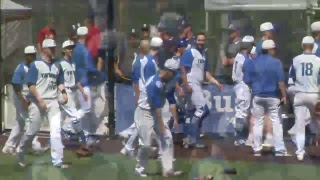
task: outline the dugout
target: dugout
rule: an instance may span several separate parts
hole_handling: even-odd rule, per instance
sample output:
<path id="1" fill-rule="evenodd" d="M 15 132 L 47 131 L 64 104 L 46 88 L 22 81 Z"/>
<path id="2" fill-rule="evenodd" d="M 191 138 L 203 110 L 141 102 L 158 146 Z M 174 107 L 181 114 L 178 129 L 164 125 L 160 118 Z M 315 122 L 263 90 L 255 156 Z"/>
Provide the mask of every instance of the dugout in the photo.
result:
<path id="1" fill-rule="evenodd" d="M 278 57 L 283 63 L 285 71 L 287 72 L 291 64 L 292 58 L 302 52 L 300 44 L 302 39 L 305 35 L 310 34 L 310 27 L 312 18 L 317 6 L 317 0 L 272 0 L 268 1 L 262 0 L 204 0 L 205 14 L 205 29 L 209 34 L 212 32 L 219 32 L 219 36 L 214 36 L 214 38 L 220 51 L 218 56 L 219 60 L 213 66 L 215 70 L 214 74 L 218 75 L 221 74 L 222 65 L 220 57 L 224 55 L 224 51 L 225 43 L 228 42 L 228 33 L 222 30 L 223 28 L 227 28 L 229 24 L 234 24 L 240 27 L 242 35 L 254 35 L 256 42 L 261 38 L 261 34 L 259 30 L 260 24 L 264 22 L 272 22 L 276 28 L 275 41 L 278 47 L 279 47 L 277 55 Z"/>

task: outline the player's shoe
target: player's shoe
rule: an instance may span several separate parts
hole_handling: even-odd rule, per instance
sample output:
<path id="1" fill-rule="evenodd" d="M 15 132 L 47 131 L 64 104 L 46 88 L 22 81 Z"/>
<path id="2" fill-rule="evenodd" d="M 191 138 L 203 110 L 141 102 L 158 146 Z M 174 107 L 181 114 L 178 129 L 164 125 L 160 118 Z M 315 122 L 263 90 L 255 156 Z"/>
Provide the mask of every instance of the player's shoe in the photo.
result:
<path id="1" fill-rule="evenodd" d="M 264 147 L 273 147 L 273 139 L 271 138 L 266 138 L 263 144 L 261 145 Z"/>
<path id="2" fill-rule="evenodd" d="M 25 161 L 24 158 L 24 153 L 20 152 L 16 152 L 16 155 L 18 163 L 21 167 L 26 167 Z"/>
<path id="3" fill-rule="evenodd" d="M 144 169 L 138 166 L 135 168 L 135 172 L 138 176 L 143 177 L 147 177 L 147 175 L 144 170 Z"/>
<path id="4" fill-rule="evenodd" d="M 68 164 L 60 163 L 53 166 L 57 168 L 65 169 L 69 168 L 69 165 Z"/>
<path id="5" fill-rule="evenodd" d="M 16 153 L 14 148 L 8 146 L 4 146 L 4 148 L 2 150 L 3 153 L 6 154 L 15 155 Z"/>
<path id="6" fill-rule="evenodd" d="M 205 136 L 204 133 L 201 133 L 200 136 L 200 138 L 203 138 Z"/>
<path id="7" fill-rule="evenodd" d="M 298 162 L 299 161 L 303 161 L 304 159 L 304 154 L 298 154 L 297 157 Z"/>
<path id="8" fill-rule="evenodd" d="M 261 151 L 254 151 L 254 154 L 252 154 L 256 157 L 261 157 Z"/>
<path id="9" fill-rule="evenodd" d="M 253 141 L 248 139 L 248 141 L 247 139 L 245 145 L 247 146 L 251 146 L 252 148 L 253 144 Z"/>
<path id="10" fill-rule="evenodd" d="M 175 171 L 171 170 L 169 171 L 163 172 L 163 177 L 172 177 L 179 176 L 183 174 L 183 171 Z"/>
<path id="11" fill-rule="evenodd" d="M 125 147 L 124 146 L 120 152 L 122 154 L 131 158 L 135 158 L 134 151 L 133 149 L 131 150 Z"/>
<path id="12" fill-rule="evenodd" d="M 293 156 L 286 151 L 277 151 L 273 154 L 275 154 L 275 156 L 280 157 L 288 157 Z"/>
<path id="13" fill-rule="evenodd" d="M 246 144 L 247 143 L 243 140 L 236 140 L 234 143 L 235 146 L 241 146 Z"/>

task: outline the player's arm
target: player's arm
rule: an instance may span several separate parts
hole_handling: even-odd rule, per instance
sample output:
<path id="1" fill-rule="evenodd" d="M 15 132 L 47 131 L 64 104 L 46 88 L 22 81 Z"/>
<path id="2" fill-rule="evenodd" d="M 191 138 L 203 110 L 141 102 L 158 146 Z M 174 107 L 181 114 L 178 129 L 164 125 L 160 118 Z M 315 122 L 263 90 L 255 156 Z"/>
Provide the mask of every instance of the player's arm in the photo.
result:
<path id="1" fill-rule="evenodd" d="M 98 57 L 97 66 L 98 71 L 102 71 L 104 66 L 104 62 L 102 58 L 100 57 Z"/>
<path id="2" fill-rule="evenodd" d="M 182 56 L 180 60 L 180 64 L 181 76 L 182 82 L 186 88 L 187 89 L 191 89 L 191 88 L 187 80 L 187 74 L 189 69 L 191 69 L 193 60 L 193 56 L 191 52 L 191 50 L 187 50 L 189 51 L 185 51 Z"/>
<path id="3" fill-rule="evenodd" d="M 30 66 L 28 73 L 26 77 L 26 82 L 32 95 L 34 96 L 39 103 L 43 101 L 41 96 L 40 95 L 37 91 L 36 89 L 36 85 L 38 77 L 38 70 L 34 63 L 33 62 Z"/>
<path id="4" fill-rule="evenodd" d="M 62 94 L 64 101 L 64 103 L 67 103 L 68 101 L 67 93 L 66 92 L 64 82 L 65 84 L 64 73 L 64 72 L 60 64 L 58 64 L 59 72 L 57 79 L 57 82 L 58 88 Z"/>
<path id="5" fill-rule="evenodd" d="M 15 71 L 13 76 L 12 79 L 11 83 L 16 94 L 22 103 L 28 103 L 26 99 L 24 97 L 22 93 L 23 83 L 24 83 L 23 80 L 24 73 L 22 68 L 24 67 L 21 65 L 19 65 Z"/>
<path id="6" fill-rule="evenodd" d="M 283 67 L 281 62 L 277 63 L 280 65 L 276 65 L 277 69 L 277 73 L 276 71 L 278 79 L 278 84 L 281 94 L 282 99 L 281 100 L 285 105 L 286 103 L 286 96 L 287 98 L 286 91 L 285 78 L 283 70 Z"/>
<path id="7" fill-rule="evenodd" d="M 172 112 L 173 119 L 178 125 L 178 117 L 177 112 L 176 101 L 174 95 L 175 89 L 172 89 L 169 93 L 168 91 L 167 98 L 167 99 L 169 103 L 169 107 L 171 114 Z"/>
<path id="8" fill-rule="evenodd" d="M 252 79 L 253 78 L 255 74 L 254 73 L 254 68 L 252 63 L 253 63 L 252 61 L 247 59 L 248 60 L 245 60 L 243 67 L 243 72 L 244 76 L 243 81 L 250 87 L 251 87 Z"/>
<path id="9" fill-rule="evenodd" d="M 134 92 L 135 92 L 136 104 L 138 104 L 139 96 L 140 96 L 139 83 L 139 79 L 140 77 L 139 72 L 141 67 L 136 65 L 135 61 L 133 64 L 133 68 L 132 68 L 133 70 L 132 75 L 131 79 L 132 77 Z"/>
<path id="10" fill-rule="evenodd" d="M 154 109 L 157 119 L 158 120 L 162 130 L 165 128 L 165 125 L 163 120 L 161 111 L 162 107 L 161 99 L 160 94 L 160 90 L 158 86 L 159 85 L 150 85 L 146 87 L 147 89 L 147 93 L 151 109 Z"/>

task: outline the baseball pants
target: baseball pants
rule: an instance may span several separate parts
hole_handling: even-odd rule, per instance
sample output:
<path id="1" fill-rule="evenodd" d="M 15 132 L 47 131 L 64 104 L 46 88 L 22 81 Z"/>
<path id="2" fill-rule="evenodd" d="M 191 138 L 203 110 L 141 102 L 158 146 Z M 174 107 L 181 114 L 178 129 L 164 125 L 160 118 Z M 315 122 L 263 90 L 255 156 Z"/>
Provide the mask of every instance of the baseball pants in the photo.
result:
<path id="1" fill-rule="evenodd" d="M 30 119 L 30 123 L 25 132 L 19 145 L 17 152 L 24 154 L 31 143 L 35 136 L 39 132 L 41 125 L 45 118 L 49 119 L 50 133 L 50 137 L 51 153 L 52 161 L 53 165 L 57 165 L 63 162 L 63 151 L 64 147 L 62 143 L 61 132 L 61 113 L 59 105 L 57 99 L 51 99 L 49 100 L 44 100 L 44 101 L 48 109 L 44 110 L 40 109 L 39 105 L 35 102 L 31 102 L 29 109 Z"/>
<path id="2" fill-rule="evenodd" d="M 283 138 L 283 129 L 280 108 L 280 101 L 278 98 L 266 97 L 259 97 L 255 96 L 253 99 L 253 103 L 252 114 L 254 119 L 253 124 L 253 134 L 254 144 L 253 149 L 255 152 L 263 150 L 262 149 L 262 144 L 263 124 L 263 120 L 266 114 L 268 113 L 272 122 L 273 129 L 274 143 L 274 148 L 276 152 L 284 152 L 287 150 L 286 149 Z"/>
<path id="3" fill-rule="evenodd" d="M 251 100 L 251 95 L 249 87 L 244 83 L 240 83 L 234 86 L 234 91 L 236 95 L 235 102 L 235 112 L 236 110 L 235 117 L 235 125 L 236 137 L 238 141 L 240 140 L 244 140 L 245 136 L 244 138 L 243 130 L 246 119 L 248 116 Z"/>
<path id="4" fill-rule="evenodd" d="M 13 127 L 7 140 L 5 144 L 6 147 L 15 149 L 18 145 L 22 137 L 26 125 L 27 123 L 27 127 L 30 119 L 29 118 L 29 114 L 28 110 L 23 110 L 21 102 L 16 95 L 14 95 L 14 102 L 16 109 L 16 123 L 14 127 Z M 41 148 L 41 145 L 39 141 L 37 136 L 36 135 L 32 142 L 32 148 L 35 150 L 37 150 Z"/>
<path id="5" fill-rule="evenodd" d="M 78 115 L 81 122 L 82 129 L 84 130 L 85 134 L 89 134 L 89 129 L 87 125 L 90 121 L 88 115 L 89 111 L 90 112 L 92 104 L 91 92 L 89 87 L 88 86 L 84 86 L 86 87 L 83 87 L 84 92 L 87 96 L 88 98 L 89 99 L 85 100 L 80 90 L 77 90 L 77 94 L 79 101 L 80 108 L 77 112 Z"/>
<path id="6" fill-rule="evenodd" d="M 294 102 L 293 107 L 294 105 L 295 122 L 296 126 L 295 128 L 296 132 L 295 134 L 297 150 L 296 153 L 298 155 L 304 155 L 305 153 L 305 136 L 306 114 L 305 107 L 307 107 L 309 111 L 313 112 L 314 105 L 318 102 L 319 98 L 319 97 L 318 93 L 307 93 L 297 92 L 294 98 Z M 319 135 L 320 127 L 319 122 L 320 124 L 319 117 L 314 116 L 311 112 L 311 124 L 314 125 L 316 130 L 316 134 Z"/>
<path id="7" fill-rule="evenodd" d="M 152 136 L 151 137 L 153 130 L 156 134 L 156 138 L 160 141 L 160 145 L 162 156 L 161 160 L 163 171 L 165 172 L 169 171 L 173 169 L 173 142 L 171 133 L 168 127 L 163 135 L 162 132 L 161 134 L 159 121 L 156 117 L 154 112 L 150 110 L 146 110 L 139 107 L 137 107 L 135 111 L 134 118 L 135 123 L 138 133 L 140 141 L 140 147 L 138 153 L 138 158 L 139 160 L 138 165 L 139 169 L 145 170 L 147 166 L 148 156 L 149 151 L 151 146 Z"/>

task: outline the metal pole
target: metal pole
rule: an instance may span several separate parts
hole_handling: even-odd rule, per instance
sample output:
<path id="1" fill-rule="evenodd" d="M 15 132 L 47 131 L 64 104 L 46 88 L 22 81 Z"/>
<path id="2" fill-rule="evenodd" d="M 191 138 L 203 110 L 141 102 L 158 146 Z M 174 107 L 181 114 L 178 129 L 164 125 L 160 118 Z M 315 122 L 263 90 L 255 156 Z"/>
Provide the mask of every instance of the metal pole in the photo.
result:
<path id="1" fill-rule="evenodd" d="M 115 82 L 114 65 L 115 57 L 114 55 L 116 46 L 115 41 L 115 33 L 113 32 L 114 26 L 114 0 L 108 0 L 106 9 L 107 11 L 107 22 L 108 41 L 107 54 L 108 70 L 107 75 L 108 73 L 108 106 L 109 110 L 108 119 L 109 135 L 111 136 L 115 134 L 115 120 L 114 105 L 115 107 L 114 94 Z"/>
<path id="2" fill-rule="evenodd" d="M 209 12 L 207 11 L 205 11 L 205 30 L 207 34 L 209 31 Z"/>

